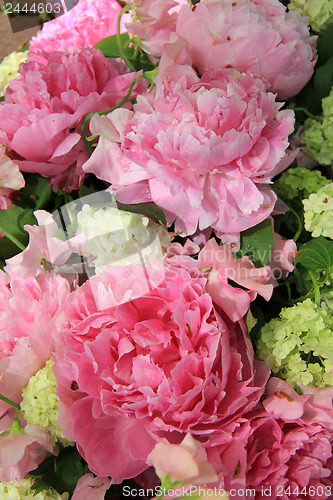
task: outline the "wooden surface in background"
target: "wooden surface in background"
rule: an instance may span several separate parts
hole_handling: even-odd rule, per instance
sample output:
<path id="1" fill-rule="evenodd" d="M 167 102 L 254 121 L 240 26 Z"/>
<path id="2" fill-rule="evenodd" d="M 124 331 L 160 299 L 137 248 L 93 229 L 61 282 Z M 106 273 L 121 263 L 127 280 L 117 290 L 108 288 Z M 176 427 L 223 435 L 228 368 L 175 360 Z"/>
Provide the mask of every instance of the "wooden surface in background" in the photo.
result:
<path id="1" fill-rule="evenodd" d="M 21 23 L 22 29 L 23 30 L 13 34 L 11 27 L 8 17 L 0 14 L 0 62 L 7 55 L 13 51 L 17 50 L 20 45 L 30 40 L 32 36 L 34 36 L 40 28 L 36 27 L 29 29 L 24 29 L 26 23 L 25 16 L 19 16 L 18 22 Z M 0 2 L 0 6 L 4 3 Z"/>

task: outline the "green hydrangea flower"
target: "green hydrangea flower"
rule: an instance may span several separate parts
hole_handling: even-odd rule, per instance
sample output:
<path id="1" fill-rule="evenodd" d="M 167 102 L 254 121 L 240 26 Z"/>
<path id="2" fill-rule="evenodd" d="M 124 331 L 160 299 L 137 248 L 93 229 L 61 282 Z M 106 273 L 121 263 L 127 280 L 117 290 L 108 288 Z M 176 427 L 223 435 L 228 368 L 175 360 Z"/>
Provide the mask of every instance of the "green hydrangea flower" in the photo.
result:
<path id="1" fill-rule="evenodd" d="M 33 483 L 37 476 L 31 476 L 27 475 L 24 479 L 20 481 L 0 482 L 0 500 L 68 500 L 70 495 L 66 492 L 61 495 L 55 490 L 51 488 L 35 494 L 35 491 L 32 487 Z"/>
<path id="2" fill-rule="evenodd" d="M 0 97 L 5 94 L 6 89 L 11 79 L 15 79 L 18 75 L 19 64 L 23 62 L 27 59 L 27 52 L 13 52 L 4 58 L 0 65 Z"/>
<path id="3" fill-rule="evenodd" d="M 296 168 L 290 168 L 282 174 L 278 180 L 274 184 L 274 190 L 279 197 L 286 201 L 290 201 L 298 198 L 301 199 L 306 198 L 311 194 L 317 192 L 322 187 L 326 185 L 328 181 L 318 170 L 312 170 L 302 167 L 298 167 Z"/>
<path id="4" fill-rule="evenodd" d="M 306 120 L 305 123 L 306 128 L 301 137 L 302 142 L 304 142 L 306 146 L 304 149 L 305 153 L 307 154 L 317 161 L 320 165 L 331 165 L 333 162 L 333 88 L 328 97 L 322 99 L 323 116 L 317 120 L 311 118 Z"/>
<path id="5" fill-rule="evenodd" d="M 308 199 L 303 200 L 304 212 L 304 221 L 305 229 L 311 233 L 313 237 L 324 236 L 333 239 L 333 183 L 331 182 L 314 193 L 311 194 Z"/>
<path id="6" fill-rule="evenodd" d="M 297 382 L 320 387 L 333 386 L 333 320 L 332 311 L 318 306 L 310 298 L 291 307 L 282 309 L 278 318 L 273 319 L 262 327 L 257 347 L 259 357 L 269 363 L 273 373 L 278 374 L 297 390 Z"/>
<path id="7" fill-rule="evenodd" d="M 20 405 L 22 411 L 25 419 L 28 423 L 38 424 L 40 427 L 51 435 L 51 442 L 55 443 L 59 441 L 65 446 L 69 446 L 74 444 L 66 438 L 61 429 L 58 420 L 59 397 L 55 395 L 56 387 L 56 380 L 52 370 L 53 361 L 48 360 L 45 366 L 37 372 L 34 376 L 30 378 L 27 387 L 23 389 L 22 394 L 23 399 Z"/>
<path id="8" fill-rule="evenodd" d="M 308 16 L 308 23 L 314 31 L 319 32 L 323 32 L 329 28 L 333 23 L 333 0 L 291 0 L 291 3 L 288 4 L 288 9 L 297 12 L 303 16 Z"/>

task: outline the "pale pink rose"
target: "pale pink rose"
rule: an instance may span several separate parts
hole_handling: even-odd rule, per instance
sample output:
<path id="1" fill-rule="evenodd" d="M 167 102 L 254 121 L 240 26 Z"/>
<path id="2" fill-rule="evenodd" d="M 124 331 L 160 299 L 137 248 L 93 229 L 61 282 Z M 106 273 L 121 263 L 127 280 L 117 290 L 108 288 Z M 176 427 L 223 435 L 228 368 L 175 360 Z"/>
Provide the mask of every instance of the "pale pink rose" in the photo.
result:
<path id="1" fill-rule="evenodd" d="M 38 425 L 28 424 L 21 428 L 18 422 L 15 427 L 10 428 L 12 423 L 11 411 L 9 414 L 3 416 L 0 420 L 0 481 L 7 482 L 14 480 L 20 481 L 25 477 L 27 473 L 37 468 L 40 463 L 47 457 L 48 452 L 56 454 L 58 450 L 53 448 L 49 441 L 49 437 Z"/>
<path id="2" fill-rule="evenodd" d="M 170 476 L 170 480 L 175 483 L 181 482 L 185 484 L 197 485 L 216 482 L 217 476 L 212 466 L 207 461 L 207 455 L 200 442 L 194 439 L 190 434 L 186 434 L 183 440 L 179 445 L 175 444 L 166 444 L 162 442 L 158 442 L 148 457 L 147 462 L 154 466 L 156 472 L 162 481 L 165 476 Z"/>
<path id="3" fill-rule="evenodd" d="M 15 275 L 24 278 L 35 277 L 43 271 L 42 260 L 46 261 L 44 265 L 50 263 L 59 266 L 65 264 L 74 251 L 79 251 L 84 245 L 85 236 L 84 233 L 64 241 L 54 236 L 58 229 L 58 225 L 51 214 L 43 210 L 36 210 L 34 215 L 39 225 L 25 225 L 24 228 L 29 234 L 29 243 L 25 249 L 20 253 L 11 258 L 6 260 L 6 265 L 4 269 L 9 275 Z"/>
<path id="4" fill-rule="evenodd" d="M 176 33 L 187 41 L 189 45 L 189 51 L 193 64 L 201 74 L 210 69 L 219 69 L 227 67 L 232 67 L 242 71 L 248 71 L 266 81 L 268 90 L 278 93 L 279 99 L 285 99 L 297 94 L 311 78 L 316 60 L 316 37 L 309 36 L 309 29 L 303 18 L 294 12 L 286 12 L 285 6 L 277 0 L 237 0 L 233 2 L 229 0 L 205 0 L 192 7 L 188 5 L 181 8 L 178 15 Z"/>
<path id="5" fill-rule="evenodd" d="M 30 278 L 24 279 L 16 277 L 10 277 L 1 270 L 0 275 L 0 392 L 15 402 L 20 403 L 22 388 L 26 386 L 30 377 L 43 367 L 54 349 L 54 345 L 64 321 L 61 311 L 63 304 L 68 300 L 70 289 L 68 282 L 63 278 L 53 273 L 42 273 L 36 278 Z M 0 401 L 0 409 L 8 407 L 5 402 Z"/>
<path id="6" fill-rule="evenodd" d="M 272 499 L 279 498 L 286 500 L 291 498 L 318 499 L 330 498 L 333 485 L 333 435 L 326 428 L 315 422 L 308 425 L 295 423 L 288 423 L 274 418 L 266 413 L 254 412 L 249 417 L 251 424 L 251 434 L 246 445 L 247 457 L 246 487 L 256 489 L 256 498 L 263 499 L 268 497 Z"/>
<path id="7" fill-rule="evenodd" d="M 93 474 L 86 474 L 80 478 L 75 489 L 71 500 L 104 500 L 105 493 L 111 485 L 111 480 L 108 478 L 98 477 L 94 477 Z"/>
<path id="8" fill-rule="evenodd" d="M 232 321 L 237 321 L 245 315 L 249 308 L 250 302 L 254 300 L 258 293 L 268 301 L 271 297 L 273 290 L 273 285 L 267 283 L 271 277 L 271 270 L 269 266 L 256 268 L 250 258 L 246 256 L 239 259 L 234 259 L 230 245 L 225 245 L 219 246 L 215 240 L 211 239 L 200 252 L 198 261 L 200 268 L 213 268 L 210 274 L 208 284 L 206 288 L 212 297 L 215 303 L 222 308 Z M 228 283 L 228 278 L 244 288 L 243 289 L 232 286 Z"/>
<path id="9" fill-rule="evenodd" d="M 118 200 L 125 203 L 136 203 L 152 201 L 164 210 L 169 224 L 175 223 L 175 231 L 183 231 L 182 235 L 188 235 L 210 227 L 220 232 L 235 233 L 256 225 L 270 215 L 276 202 L 276 194 L 263 184 L 269 184 L 281 159 L 287 165 L 284 159 L 285 151 L 288 145 L 288 135 L 293 131 L 294 117 L 292 110 L 279 111 L 281 104 L 276 103 L 273 93 L 267 94 L 263 83 L 249 75 L 242 74 L 235 70 L 210 71 L 205 73 L 200 80 L 191 69 L 178 83 L 172 82 L 169 89 L 167 74 L 158 80 L 157 90 L 146 96 L 139 96 L 133 111 L 120 109 L 104 117 L 96 116 L 91 125 L 92 134 L 102 129 L 102 121 L 105 130 L 93 154 L 83 167 L 84 171 L 94 173 L 97 177 L 112 183 L 112 191 Z M 109 128 L 105 124 L 106 120 L 110 122 Z"/>
<path id="10" fill-rule="evenodd" d="M 94 276 L 71 295 L 68 306 L 68 327 L 64 331 L 54 359 L 54 367 L 60 400 L 60 421 L 65 433 L 77 443 L 78 449 L 89 465 L 91 471 L 103 477 L 131 478 L 148 468 L 147 459 L 156 442 L 179 444 L 188 432 L 206 448 L 228 440 L 243 414 L 254 407 L 263 391 L 269 372 L 268 364 L 254 361 L 252 348 L 244 322 L 232 323 L 214 303 L 206 289 L 208 274 L 199 271 L 197 261 L 185 255 L 164 260 L 165 276 L 163 282 L 147 291 L 147 282 L 141 278 L 137 265 L 111 269 L 100 276 Z M 131 299 L 133 287 L 137 298 Z M 187 270 L 188 259 L 192 261 Z"/>
<path id="11" fill-rule="evenodd" d="M 85 175 L 81 166 L 88 158 L 81 134 L 81 121 L 87 113 L 110 108 L 117 104 L 126 93 L 135 75 L 127 72 L 125 64 L 110 58 L 105 58 L 99 50 L 84 48 L 72 52 L 30 53 L 27 62 L 20 65 L 20 76 L 11 82 L 7 91 L 4 102 L 0 102 L 0 119 L 1 123 L 0 142 L 12 149 L 11 158 L 18 164 L 21 171 L 36 172 L 49 178 L 55 192 L 59 187 L 68 192 L 78 188 Z M 146 84 L 140 83 L 139 88 L 144 89 Z"/>
<path id="12" fill-rule="evenodd" d="M 126 22 L 125 25 L 129 33 L 141 39 L 141 45 L 142 49 L 155 58 L 161 56 L 164 44 L 177 39 L 175 31 L 177 16 L 180 6 L 186 4 L 188 0 L 133 0 L 133 5 L 131 22 Z"/>
<path id="13" fill-rule="evenodd" d="M 287 240 L 283 239 L 279 234 L 273 231 L 273 245 L 270 257 L 268 263 L 272 270 L 273 277 L 277 279 L 286 279 L 290 272 L 294 271 L 294 260 L 297 254 L 297 246 L 294 240 L 291 239 Z"/>
<path id="14" fill-rule="evenodd" d="M 68 49 L 86 47 L 95 45 L 101 40 L 117 33 L 117 21 L 121 8 L 119 4 L 116 0 L 80 0 L 75 7 L 65 14 L 44 24 L 43 27 L 30 42 L 29 47 L 30 51 L 35 52 L 39 50 L 49 52 Z"/>

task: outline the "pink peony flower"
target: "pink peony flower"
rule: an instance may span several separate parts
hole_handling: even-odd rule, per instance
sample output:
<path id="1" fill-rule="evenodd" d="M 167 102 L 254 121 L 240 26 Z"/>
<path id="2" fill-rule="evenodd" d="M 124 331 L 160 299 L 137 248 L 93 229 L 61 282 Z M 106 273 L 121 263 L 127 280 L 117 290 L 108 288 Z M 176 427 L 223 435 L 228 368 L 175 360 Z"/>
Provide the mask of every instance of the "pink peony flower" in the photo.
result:
<path id="1" fill-rule="evenodd" d="M 294 119 L 292 110 L 279 111 L 281 105 L 275 102 L 274 95 L 266 93 L 264 85 L 260 80 L 233 70 L 214 71 L 206 72 L 199 80 L 191 69 L 178 83 L 171 82 L 171 88 L 164 82 L 168 80 L 167 73 L 159 80 L 157 91 L 145 96 L 139 96 L 133 112 L 126 109 L 117 110 L 104 117 L 95 117 L 91 124 L 92 133 L 103 133 L 100 141 L 92 155 L 82 168 L 87 172 L 92 172 L 98 177 L 112 183 L 112 191 L 120 202 L 133 203 L 152 201 L 165 211 L 169 225 L 175 220 L 175 230 L 188 234 L 211 227 L 218 231 L 235 233 L 244 230 L 261 222 L 272 212 L 276 199 L 275 193 L 263 184 L 271 182 L 271 177 L 276 174 L 281 158 L 285 169 L 288 163 L 283 159 L 288 143 L 288 136 L 293 129 Z"/>
<path id="2" fill-rule="evenodd" d="M 308 425 L 301 425 L 297 423 L 288 423 L 274 418 L 264 412 L 249 416 L 251 423 L 251 435 L 246 446 L 247 458 L 246 487 L 256 489 L 256 498 L 279 498 L 286 500 L 290 498 L 323 499 L 330 497 L 333 485 L 333 440 L 332 433 L 314 421 Z"/>
<path id="3" fill-rule="evenodd" d="M 129 33 L 140 38 L 142 49 L 155 58 L 161 56 L 164 44 L 177 39 L 175 31 L 177 16 L 180 6 L 186 4 L 188 0 L 134 0 L 133 3 L 132 17 L 131 22 L 124 23 Z"/>
<path id="4" fill-rule="evenodd" d="M 29 378 L 44 366 L 54 348 L 55 341 L 63 324 L 61 309 L 63 305 L 68 299 L 70 291 L 68 282 L 60 276 L 53 273 L 42 273 L 36 278 L 30 278 L 24 279 L 16 277 L 10 277 L 1 270 L 0 275 L 0 393 L 18 403 L 20 402 L 22 389 L 27 385 Z M 9 406 L 0 401 L 0 410 Z"/>
<path id="5" fill-rule="evenodd" d="M 147 291 L 147 282 L 140 277 L 140 271 L 136 265 L 110 269 L 101 276 L 94 276 L 71 295 L 67 317 L 68 325 L 56 352 L 54 370 L 57 380 L 60 403 L 60 421 L 65 433 L 76 442 L 79 450 L 95 474 L 119 478 L 130 478 L 147 469 L 147 458 L 157 442 L 179 444 L 187 433 L 200 440 L 205 448 L 231 439 L 231 434 L 242 414 L 256 404 L 263 390 L 269 372 L 268 365 L 253 360 L 253 353 L 244 322 L 232 323 L 213 302 L 206 289 L 208 274 L 199 271 L 197 261 L 185 255 L 164 260 L 165 276 L 163 282 Z M 132 289 L 137 298 L 131 299 Z"/>
<path id="6" fill-rule="evenodd" d="M 28 424 L 22 429 L 19 422 L 14 421 L 12 426 L 12 419 L 10 413 L 3 416 L 0 421 L 0 481 L 7 482 L 14 480 L 21 481 L 27 473 L 37 468 L 40 463 L 46 458 L 48 452 L 56 454 L 57 452 L 49 442 L 49 437 L 38 425 Z"/>
<path id="7" fill-rule="evenodd" d="M 80 478 L 75 489 L 72 497 L 70 498 L 73 500 L 104 500 L 105 496 L 104 497 L 105 493 L 111 485 L 111 480 L 108 478 L 94 477 L 93 474 L 86 474 Z"/>
<path id="8" fill-rule="evenodd" d="M 29 48 L 31 52 L 41 51 L 52 52 L 62 50 L 92 46 L 96 45 L 100 40 L 117 33 L 117 21 L 121 8 L 119 4 L 116 0 L 80 0 L 74 8 L 59 17 L 44 24 L 42 29 L 30 41 Z"/>
<path id="9" fill-rule="evenodd" d="M 81 135 L 81 123 L 84 116 L 89 112 L 107 109 L 117 104 L 126 93 L 135 75 L 126 72 L 126 66 L 121 62 L 105 58 L 98 49 L 81 49 L 74 53 L 62 52 L 30 54 L 27 62 L 20 65 L 20 76 L 11 82 L 5 97 L 5 102 L 0 103 L 0 119 L 1 123 L 0 142 L 12 150 L 11 157 L 19 166 L 22 171 L 37 172 L 46 177 L 51 177 L 50 181 L 55 191 L 60 187 L 66 191 L 77 189 L 84 176 L 82 165 L 88 158 Z M 138 87 L 143 90 L 146 85 L 142 83 Z"/>
<path id="10" fill-rule="evenodd" d="M 278 94 L 279 99 L 285 99 L 297 94 L 311 78 L 316 60 L 316 37 L 309 36 L 309 29 L 302 17 L 294 12 L 287 12 L 283 4 L 277 0 L 238 0 L 234 2 L 230 0 L 205 0 L 192 7 L 188 5 L 181 8 L 178 15 L 176 33 L 187 41 L 189 45 L 189 51 L 193 64 L 201 74 L 210 69 L 219 69 L 227 67 L 232 67 L 241 71 L 248 71 L 257 77 L 264 79 L 267 85 L 267 89 Z"/>

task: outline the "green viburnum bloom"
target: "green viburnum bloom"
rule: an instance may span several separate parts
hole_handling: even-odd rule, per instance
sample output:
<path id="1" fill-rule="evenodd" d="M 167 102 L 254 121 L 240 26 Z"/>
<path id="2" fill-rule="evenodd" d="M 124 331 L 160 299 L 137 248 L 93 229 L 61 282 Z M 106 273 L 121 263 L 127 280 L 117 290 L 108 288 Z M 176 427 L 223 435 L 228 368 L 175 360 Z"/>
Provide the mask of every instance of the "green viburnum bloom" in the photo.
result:
<path id="1" fill-rule="evenodd" d="M 278 318 L 274 318 L 262 327 L 257 345 L 259 357 L 269 363 L 273 373 L 278 374 L 297 390 L 297 381 L 307 385 L 323 387 L 333 386 L 333 320 L 332 311 L 316 305 L 310 298 L 291 307 L 282 309 Z"/>
<path id="2" fill-rule="evenodd" d="M 70 495 L 66 492 L 61 495 L 55 490 L 52 488 L 47 489 L 49 490 L 44 490 L 36 494 L 33 488 L 33 483 L 37 476 L 31 476 L 27 475 L 24 479 L 20 481 L 0 482 L 0 500 L 68 500 Z"/>
<path id="3" fill-rule="evenodd" d="M 23 62 L 27 59 L 27 52 L 13 52 L 5 57 L 0 64 L 0 97 L 5 94 L 5 92 L 10 80 L 15 79 L 18 75 L 19 64 Z"/>
<path id="4" fill-rule="evenodd" d="M 311 233 L 313 237 L 317 237 L 321 235 L 328 238 L 333 239 L 333 181 L 325 186 L 319 189 L 316 193 L 312 193 L 309 198 L 303 200 L 304 212 L 304 221 L 305 229 Z"/>
<path id="5" fill-rule="evenodd" d="M 28 423 L 38 424 L 42 429 L 52 435 L 50 440 L 54 445 L 58 440 L 65 446 L 70 446 L 74 444 L 66 438 L 61 429 L 58 420 L 59 397 L 55 395 L 56 387 L 56 380 L 52 370 L 53 361 L 48 360 L 45 366 L 37 372 L 34 376 L 30 378 L 27 387 L 23 389 L 22 394 L 23 399 L 20 405 L 22 411 L 25 419 Z"/>
<path id="6" fill-rule="evenodd" d="M 311 194 L 317 192 L 320 188 L 324 186 L 328 183 L 328 179 L 316 170 L 312 170 L 302 167 L 298 167 L 296 168 L 290 168 L 282 174 L 280 178 L 274 183 L 274 190 L 279 197 L 286 201 L 290 201 L 298 198 L 301 199 L 307 198 Z"/>
<path id="7" fill-rule="evenodd" d="M 315 32 L 321 33 L 328 29 L 333 23 L 333 0 L 291 0 L 291 3 L 288 4 L 288 9 L 297 12 L 303 16 L 308 16 L 308 23 Z"/>
<path id="8" fill-rule="evenodd" d="M 333 88 L 332 88 L 328 97 L 323 98 L 322 101 L 323 116 L 317 120 L 310 118 L 305 121 L 306 128 L 301 137 L 301 139 L 305 144 L 304 152 L 317 161 L 320 165 L 331 165 L 333 162 Z"/>

